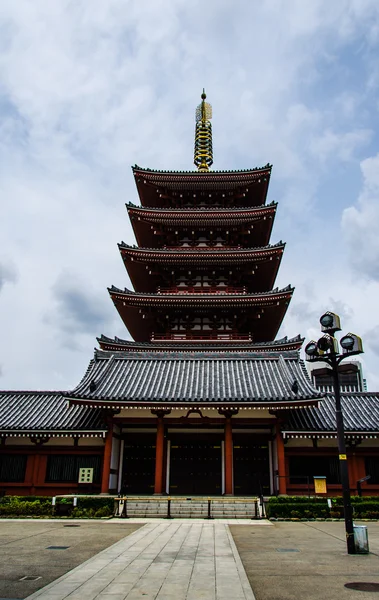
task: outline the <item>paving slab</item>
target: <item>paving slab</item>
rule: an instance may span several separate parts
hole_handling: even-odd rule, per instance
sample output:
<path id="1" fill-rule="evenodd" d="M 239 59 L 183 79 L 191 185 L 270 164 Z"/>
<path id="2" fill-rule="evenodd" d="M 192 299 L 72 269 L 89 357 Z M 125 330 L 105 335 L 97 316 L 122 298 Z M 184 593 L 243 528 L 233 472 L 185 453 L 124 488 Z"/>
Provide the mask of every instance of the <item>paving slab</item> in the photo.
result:
<path id="1" fill-rule="evenodd" d="M 0 524 L 0 598 L 15 599 L 24 598 L 77 566 L 141 527 L 141 523 L 130 523 L 126 521 L 115 526 L 110 521 L 61 519 L 57 520 L 37 519 L 1 519 Z M 48 550 L 50 546 L 67 547 L 67 550 Z M 38 579 L 21 579 L 26 576 Z"/>
<path id="2" fill-rule="evenodd" d="M 28 596 L 28 600 L 138 600 L 142 598 L 149 600 L 254 600 L 254 596 L 227 524 L 213 521 L 175 520 L 171 521 L 154 519 L 149 521 L 141 528 L 45 587 Z M 246 529 L 253 529 L 254 521 L 245 521 Z"/>
<path id="3" fill-rule="evenodd" d="M 231 524 L 230 529 L 251 585 L 257 600 L 293 600 L 297 599 L 316 600 L 364 600 L 370 593 L 345 588 L 345 583 L 379 583 L 379 522 L 363 523 L 368 526 L 370 551 L 370 555 L 347 555 L 344 522 L 275 522 L 271 528 L 248 528 Z"/>

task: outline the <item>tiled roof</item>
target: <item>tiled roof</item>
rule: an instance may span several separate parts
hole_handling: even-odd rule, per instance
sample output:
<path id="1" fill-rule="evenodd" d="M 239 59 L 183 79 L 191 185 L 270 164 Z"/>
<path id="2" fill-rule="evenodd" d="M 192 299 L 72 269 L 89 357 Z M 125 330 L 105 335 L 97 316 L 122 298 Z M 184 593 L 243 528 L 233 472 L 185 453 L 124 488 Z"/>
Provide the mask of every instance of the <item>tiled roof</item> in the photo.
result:
<path id="1" fill-rule="evenodd" d="M 261 354 L 252 352 L 240 353 L 194 352 L 163 352 L 159 355 L 139 356 L 131 352 L 117 352 L 95 351 L 95 358 L 90 362 L 86 375 L 76 388 L 64 395 L 73 399 L 81 399 L 94 406 L 99 405 L 106 406 L 110 404 L 120 406 L 126 403 L 133 406 L 147 404 L 177 404 L 200 403 L 204 405 L 221 404 L 252 404 L 262 406 L 279 407 L 284 403 L 294 406 L 318 400 L 323 395 L 313 387 L 306 374 L 304 366 L 297 352 L 278 353 L 274 352 Z"/>
<path id="2" fill-rule="evenodd" d="M 344 427 L 346 432 L 379 432 L 379 393 L 356 392 L 349 394 L 342 394 L 341 398 L 344 421 Z M 282 429 L 287 434 L 293 434 L 325 432 L 336 432 L 335 407 L 335 400 L 333 394 L 327 394 L 324 400 L 317 406 L 307 407 L 300 411 L 295 411 L 291 412 L 287 421 Z"/>
<path id="3" fill-rule="evenodd" d="M 0 434 L 5 433 L 27 433 L 31 432 L 38 433 L 68 433 L 85 435 L 102 434 L 107 428 L 101 418 L 100 411 L 92 410 L 85 406 L 69 406 L 67 400 L 63 397 L 61 392 L 17 391 L 0 391 Z"/>
<path id="4" fill-rule="evenodd" d="M 211 171 L 207 172 L 191 171 L 180 172 L 178 171 L 158 171 L 133 167 L 133 172 L 136 179 L 137 187 L 142 188 L 147 184 L 150 186 L 162 186 L 166 189 L 178 192 L 185 189 L 202 192 L 206 191 L 213 192 L 227 190 L 235 190 L 243 186 L 258 183 L 262 184 L 262 190 L 267 189 L 268 182 L 270 178 L 271 170 L 271 165 L 267 165 L 266 167 L 246 170 L 232 171 Z M 246 193 L 250 195 L 251 191 Z"/>
<path id="5" fill-rule="evenodd" d="M 205 258 L 214 256 L 221 261 L 225 258 L 238 262 L 247 259 L 251 261 L 251 258 L 257 255 L 275 253 L 277 250 L 284 249 L 285 243 L 281 240 L 274 244 L 249 248 L 206 247 L 194 247 L 164 248 L 151 248 L 141 247 L 133 245 L 129 245 L 122 241 L 118 246 L 120 251 L 125 250 L 135 253 L 137 256 L 141 254 L 152 255 L 165 259 L 170 260 L 170 257 L 181 257 L 181 261 L 188 257 L 192 260 L 199 258 Z"/>
<path id="6" fill-rule="evenodd" d="M 133 215 L 141 216 L 143 218 L 157 218 L 161 220 L 186 220 L 201 219 L 202 223 L 206 223 L 210 219 L 214 220 L 219 219 L 230 219 L 245 218 L 250 221 L 253 218 L 264 218 L 267 213 L 274 213 L 277 206 L 277 202 L 273 202 L 259 206 L 249 207 L 238 207 L 228 208 L 220 207 L 198 207 L 170 208 L 142 207 L 130 202 L 126 204 L 127 210 Z"/>
<path id="7" fill-rule="evenodd" d="M 262 167 L 256 167 L 248 169 L 242 170 L 232 170 L 218 171 L 213 170 L 205 173 L 193 170 L 194 171 L 180 171 L 156 170 L 148 168 L 144 168 L 137 165 L 132 166 L 133 173 L 134 172 L 150 173 L 159 174 L 178 175 L 207 176 L 223 174 L 245 174 L 254 173 L 258 171 L 272 170 L 272 165 L 269 163 Z"/>
<path id="8" fill-rule="evenodd" d="M 212 302 L 212 307 L 215 308 L 219 305 L 224 306 L 238 304 L 250 305 L 255 303 L 259 305 L 263 302 L 275 302 L 292 296 L 294 289 L 291 285 L 281 289 L 277 288 L 269 291 L 253 293 L 228 293 L 217 295 L 210 292 L 209 294 L 194 293 L 186 295 L 163 293 L 165 294 L 135 292 L 126 288 L 123 290 L 112 285 L 108 290 L 111 296 L 117 298 L 118 295 L 122 300 L 127 299 L 128 303 L 134 303 L 134 305 L 143 306 L 147 302 L 152 302 L 155 304 L 164 303 L 175 305 L 185 305 L 195 301 L 200 304 L 208 304 L 210 299 Z"/>
<path id="9" fill-rule="evenodd" d="M 215 206 L 191 206 L 166 208 L 150 207 L 144 207 L 129 200 L 125 205 L 127 209 L 131 208 L 132 209 L 140 210 L 147 213 L 155 213 L 179 214 L 183 215 L 190 214 L 199 214 L 204 215 L 216 213 L 216 214 L 235 213 L 250 213 L 258 214 L 262 211 L 264 213 L 273 209 L 276 209 L 278 205 L 278 201 L 272 201 L 268 203 L 252 207 L 250 206 L 223 207 Z"/>

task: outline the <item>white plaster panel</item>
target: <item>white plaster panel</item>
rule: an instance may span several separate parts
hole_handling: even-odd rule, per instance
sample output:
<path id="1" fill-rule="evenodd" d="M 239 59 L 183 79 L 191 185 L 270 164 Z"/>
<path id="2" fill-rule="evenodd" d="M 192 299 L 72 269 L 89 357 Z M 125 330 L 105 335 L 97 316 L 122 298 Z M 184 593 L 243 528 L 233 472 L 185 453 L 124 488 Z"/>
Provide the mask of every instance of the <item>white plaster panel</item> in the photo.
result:
<path id="1" fill-rule="evenodd" d="M 378 448 L 379 446 L 379 439 L 364 439 L 360 445 L 357 447 L 361 449 L 362 448 L 366 449 L 367 448 Z"/>
<path id="2" fill-rule="evenodd" d="M 119 461 L 120 441 L 120 439 L 113 437 L 112 444 L 111 460 L 110 467 L 112 469 L 118 469 Z"/>
<path id="3" fill-rule="evenodd" d="M 313 440 L 305 438 L 301 439 L 293 439 L 289 438 L 285 445 L 285 450 L 286 448 L 303 447 L 311 447 L 313 446 L 312 441 Z"/>
<path id="4" fill-rule="evenodd" d="M 258 409 L 240 408 L 239 413 L 232 418 L 235 419 L 243 418 L 264 419 L 270 419 L 274 421 L 276 417 L 270 414 L 268 409 Z M 156 416 L 151 413 L 150 409 L 144 409 L 133 408 L 129 409 L 123 409 L 117 414 L 117 419 L 123 419 L 127 420 L 135 418 L 151 418 L 152 420 L 156 420 Z M 165 420 L 176 419 L 186 415 L 191 408 L 197 408 L 194 406 L 189 406 L 185 408 L 172 408 L 171 413 L 165 416 Z M 218 410 L 219 406 L 212 408 L 202 408 L 200 409 L 203 416 L 206 416 L 211 418 L 220 417 Z M 191 413 L 191 418 L 196 418 L 196 413 Z"/>
<path id="5" fill-rule="evenodd" d="M 7 437 L 6 440 L 6 446 L 27 446 L 36 447 L 36 445 L 27 437 Z M 63 446 L 72 447 L 74 446 L 74 442 L 73 438 L 60 437 L 58 438 L 51 438 L 47 443 L 43 444 L 43 447 Z"/>
<path id="6" fill-rule="evenodd" d="M 117 488 L 118 478 L 116 474 L 110 474 L 109 479 L 109 488 L 113 490 L 117 490 Z"/>
<path id="7" fill-rule="evenodd" d="M 78 446 L 81 447 L 104 447 L 104 439 L 102 438 L 94 437 L 92 438 L 78 438 Z"/>

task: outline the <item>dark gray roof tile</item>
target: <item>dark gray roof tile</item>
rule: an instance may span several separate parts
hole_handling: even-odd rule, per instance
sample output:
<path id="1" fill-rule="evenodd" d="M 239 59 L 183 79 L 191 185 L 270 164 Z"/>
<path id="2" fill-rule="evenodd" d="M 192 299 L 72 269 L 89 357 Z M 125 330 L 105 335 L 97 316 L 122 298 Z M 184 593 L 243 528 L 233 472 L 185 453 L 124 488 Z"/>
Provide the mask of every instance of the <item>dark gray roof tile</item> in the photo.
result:
<path id="1" fill-rule="evenodd" d="M 63 397 L 61 392 L 41 391 L 0 391 L 0 433 L 5 432 L 65 432 L 97 434 L 107 431 L 98 409 L 93 410 L 85 406 L 69 406 L 67 399 Z"/>
<path id="2" fill-rule="evenodd" d="M 165 402 L 181 403 L 193 401 L 267 404 L 288 402 L 294 404 L 307 400 L 316 400 L 324 396 L 314 388 L 306 374 L 297 352 L 273 352 L 262 354 L 250 352 L 235 354 L 230 357 L 214 352 L 207 353 L 175 352 L 147 358 L 128 352 L 118 351 L 114 353 L 105 351 L 96 351 L 84 378 L 74 390 L 65 394 L 68 398 L 88 400 L 94 405 L 101 401 L 134 403 Z M 298 392 L 294 392 L 292 388 L 296 380 Z"/>
<path id="3" fill-rule="evenodd" d="M 375 432 L 379 431 L 379 393 L 356 392 L 349 394 L 342 394 L 341 398 L 344 420 L 345 432 Z M 335 399 L 333 394 L 327 394 L 324 400 L 321 401 L 318 406 L 307 407 L 301 410 L 291 412 L 287 421 L 282 430 L 287 433 L 316 432 L 336 432 L 335 407 Z"/>

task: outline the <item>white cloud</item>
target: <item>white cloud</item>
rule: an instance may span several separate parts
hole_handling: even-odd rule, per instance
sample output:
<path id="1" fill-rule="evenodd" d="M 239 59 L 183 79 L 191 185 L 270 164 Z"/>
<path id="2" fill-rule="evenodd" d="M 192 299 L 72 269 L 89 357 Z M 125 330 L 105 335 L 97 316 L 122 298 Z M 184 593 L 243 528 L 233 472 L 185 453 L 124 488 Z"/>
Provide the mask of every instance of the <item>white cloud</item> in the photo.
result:
<path id="1" fill-rule="evenodd" d="M 9 261 L 5 262 L 4 260 L 0 262 L 0 293 L 5 283 L 15 283 L 17 279 L 17 272 L 15 266 Z"/>
<path id="2" fill-rule="evenodd" d="M 275 167 L 268 199 L 280 201 L 272 242 L 281 237 L 289 242 L 279 280 L 297 285 L 293 311 L 283 325 L 287 334 L 305 333 L 332 297 L 337 306 L 350 295 L 348 267 L 325 274 L 322 236 L 326 234 L 318 212 L 331 204 L 332 197 L 318 194 L 330 160 L 337 166 L 360 157 L 374 127 L 369 99 L 376 83 L 370 72 L 377 43 L 378 7 L 376 0 L 316 0 L 312 2 L 279 0 L 222 2 L 150 0 L 139 2 L 112 0 L 105 2 L 22 0 L 2 6 L 0 25 L 0 187 L 2 202 L 0 229 L 1 241 L 17 268 L 17 285 L 4 285 L 1 294 L 0 326 L 7 352 L 1 359 L 3 370 L 2 384 L 11 387 L 70 387 L 80 378 L 91 355 L 96 335 L 128 335 L 106 292 L 107 285 L 128 286 L 128 278 L 117 250 L 118 240 L 135 243 L 123 204 L 138 199 L 129 166 L 135 163 L 153 168 L 191 169 L 195 108 L 204 85 L 213 106 L 215 168 L 242 168 L 273 162 Z M 361 90 L 342 81 L 338 90 L 331 87 L 333 76 L 350 70 L 364 79 Z M 377 212 L 365 216 L 364 203 L 353 209 L 361 220 L 361 234 L 370 237 Z M 347 301 L 362 332 L 367 323 L 359 318 L 362 300 L 356 292 Z M 365 312 L 374 314 L 373 286 L 365 282 Z M 354 44 L 359 64 L 351 66 L 343 52 Z M 339 213 L 329 226 L 339 229 Z M 309 286 L 314 285 L 315 292 L 310 303 Z M 326 296 L 316 290 L 329 286 Z M 354 197 L 346 197 L 346 202 L 353 205 Z"/>
<path id="3" fill-rule="evenodd" d="M 369 142 L 372 136 L 372 131 L 368 129 L 360 129 L 347 132 L 337 133 L 329 129 L 327 129 L 319 136 L 311 140 L 310 147 L 311 152 L 316 158 L 322 162 L 330 161 L 330 159 L 343 161 L 352 161 L 355 156 L 355 151 Z"/>
<path id="4" fill-rule="evenodd" d="M 376 155 L 361 162 L 361 167 L 363 178 L 363 188 L 358 199 L 357 205 L 345 209 L 342 216 L 342 226 L 350 252 L 351 263 L 356 270 L 358 276 L 364 276 L 379 282 L 379 237 L 378 233 L 379 229 L 379 154 Z"/>

